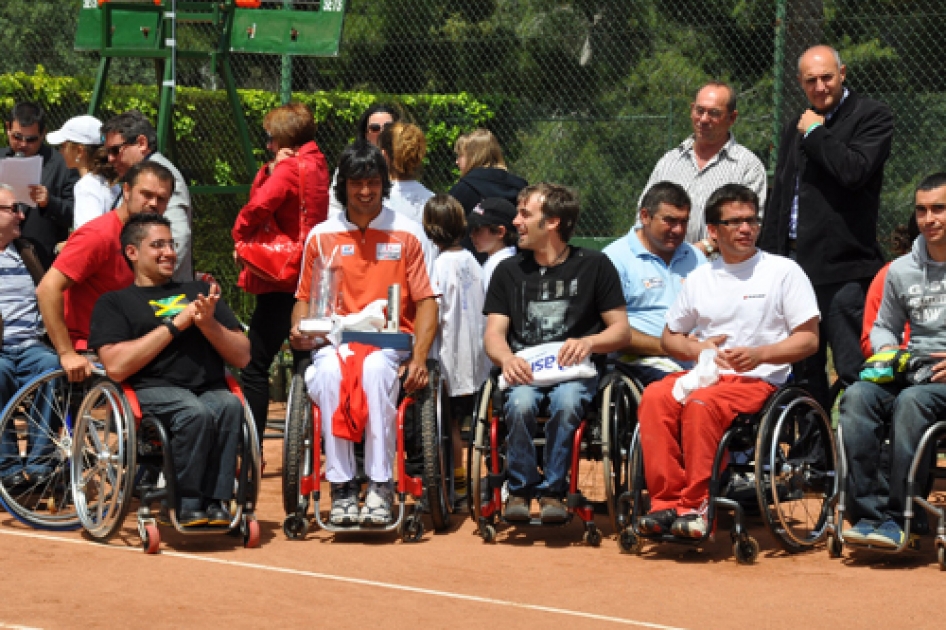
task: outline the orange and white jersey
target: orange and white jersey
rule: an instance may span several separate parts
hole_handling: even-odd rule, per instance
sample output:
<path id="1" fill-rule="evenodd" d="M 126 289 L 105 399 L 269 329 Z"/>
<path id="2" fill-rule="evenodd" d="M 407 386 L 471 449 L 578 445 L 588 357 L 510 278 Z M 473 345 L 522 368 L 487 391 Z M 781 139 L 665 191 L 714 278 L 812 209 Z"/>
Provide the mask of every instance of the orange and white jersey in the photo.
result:
<path id="1" fill-rule="evenodd" d="M 375 300 L 387 298 L 388 288 L 395 283 L 400 284 L 402 305 L 400 327 L 402 332 L 413 333 L 417 301 L 433 297 L 436 293 L 431 281 L 434 248 L 424 233 L 423 226 L 384 206 L 381 211 L 364 231 L 348 221 L 345 213 L 333 215 L 313 229 L 307 239 L 300 280 L 296 294 L 297 300 L 309 300 L 314 256 L 321 256 L 324 262 L 333 259 L 342 268 L 340 316 L 359 312 Z"/>

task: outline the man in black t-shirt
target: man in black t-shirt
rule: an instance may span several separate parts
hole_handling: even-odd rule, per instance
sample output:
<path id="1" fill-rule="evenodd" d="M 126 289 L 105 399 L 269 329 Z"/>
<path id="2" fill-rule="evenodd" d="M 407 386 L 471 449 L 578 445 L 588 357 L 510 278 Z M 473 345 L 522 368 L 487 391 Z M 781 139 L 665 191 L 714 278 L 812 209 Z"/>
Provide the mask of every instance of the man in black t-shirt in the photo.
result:
<path id="1" fill-rule="evenodd" d="M 136 277 L 133 286 L 103 295 L 94 307 L 88 346 L 95 349 L 110 378 L 133 386 L 143 411 L 151 414 L 170 429 L 179 501 L 178 521 L 182 526 L 229 525 L 230 515 L 226 505 L 232 496 L 237 453 L 243 416 L 243 404 L 227 389 L 225 363 L 243 368 L 250 360 L 250 344 L 235 316 L 220 298 L 219 286 L 200 282 L 173 283 L 176 254 L 168 220 L 158 214 L 144 213 L 132 217 L 121 231 L 121 248 Z"/>
<path id="2" fill-rule="evenodd" d="M 604 354 L 624 348 L 630 343 L 630 332 L 619 277 L 610 259 L 601 253 L 567 245 L 578 220 L 579 208 L 576 192 L 555 184 L 542 183 L 523 189 L 519 196 L 517 216 L 514 223 L 519 235 L 519 254 L 500 263 L 491 280 L 483 312 L 488 316 L 484 342 L 487 355 L 502 370 L 503 378 L 510 387 L 504 407 L 508 435 L 507 465 L 509 497 L 504 512 L 507 521 L 530 521 L 530 501 L 535 496 L 539 498 L 542 523 L 562 522 L 568 517 L 564 503 L 573 436 L 587 404 L 592 400 L 597 384 L 597 376 L 574 379 L 544 387 L 533 386 L 537 372 L 550 368 L 551 359 L 531 364 L 515 352 L 554 342 L 562 343 L 554 358 L 561 368 L 579 365 L 593 354 Z M 540 403 L 547 397 L 550 418 L 545 426 L 544 478 L 539 474 L 533 440 Z"/>

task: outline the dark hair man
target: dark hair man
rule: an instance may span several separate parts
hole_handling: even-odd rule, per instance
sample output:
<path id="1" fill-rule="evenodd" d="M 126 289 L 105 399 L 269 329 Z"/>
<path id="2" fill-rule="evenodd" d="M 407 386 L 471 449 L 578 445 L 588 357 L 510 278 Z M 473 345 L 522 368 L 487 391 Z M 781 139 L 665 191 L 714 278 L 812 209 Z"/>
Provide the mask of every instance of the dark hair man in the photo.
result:
<path id="1" fill-rule="evenodd" d="M 157 134 L 151 122 L 138 110 L 129 110 L 110 119 L 103 124 L 102 133 L 109 162 L 115 169 L 119 176 L 124 178 L 129 169 L 143 161 L 153 161 L 167 168 L 173 175 L 175 184 L 173 195 L 164 213 L 171 222 L 177 255 L 177 266 L 174 277 L 179 282 L 194 280 L 192 256 L 192 206 L 188 187 L 179 170 L 157 150 Z"/>
<path id="2" fill-rule="evenodd" d="M 142 162 L 126 172 L 121 205 L 114 210 L 88 222 L 73 232 L 62 251 L 37 288 L 38 301 L 48 336 L 70 381 L 81 381 L 91 376 L 92 366 L 88 359 L 76 351 L 86 350 L 92 311 L 96 301 L 102 294 L 129 286 L 134 279 L 119 245 L 121 230 L 131 217 L 142 212 L 164 213 L 174 189 L 174 178 L 170 171 L 157 162 Z"/>
<path id="3" fill-rule="evenodd" d="M 60 154 L 45 143 L 47 128 L 45 111 L 38 104 L 30 102 L 19 102 L 10 110 L 4 121 L 9 147 L 0 150 L 0 159 L 17 156 L 22 157 L 41 156 L 43 163 L 40 185 L 30 186 L 30 210 L 26 211 L 26 218 L 21 227 L 22 237 L 34 244 L 44 266 L 51 264 L 55 254 L 56 245 L 67 238 L 73 222 L 74 200 L 74 187 L 79 178 L 78 172 L 70 168 Z"/>
<path id="4" fill-rule="evenodd" d="M 507 463 L 509 496 L 503 513 L 509 521 L 530 521 L 530 504 L 533 497 L 539 498 L 542 523 L 562 523 L 567 517 L 564 500 L 574 433 L 597 388 L 598 375 L 559 382 L 548 386 L 536 386 L 534 368 L 517 352 L 547 344 L 561 344 L 553 356 L 560 367 L 578 366 L 595 354 L 605 354 L 628 346 L 630 334 L 619 277 L 607 255 L 567 244 L 580 216 L 577 193 L 557 184 L 542 183 L 524 188 L 519 195 L 518 211 L 514 224 L 519 236 L 519 254 L 500 262 L 490 282 L 484 308 L 487 320 L 484 342 L 487 355 L 502 371 L 503 378 L 510 387 L 504 408 L 508 437 Z M 548 397 L 550 418 L 545 427 L 546 440 L 542 475 L 538 469 L 533 438 L 537 430 L 536 417 L 541 402 Z"/>
<path id="5" fill-rule="evenodd" d="M 922 434 L 946 412 L 946 290 L 946 172 L 925 177 L 915 192 L 915 214 L 920 233 L 912 247 L 912 252 L 895 260 L 887 272 L 882 303 L 870 335 L 871 344 L 875 352 L 898 349 L 905 323 L 910 325 L 909 350 L 911 357 L 927 358 L 929 374 L 912 384 L 891 383 L 883 385 L 867 381 L 858 381 L 846 389 L 840 404 L 840 423 L 847 459 L 847 519 L 855 525 L 843 533 L 844 541 L 895 548 L 904 542 L 904 514 L 907 493 L 906 480 Z M 889 473 L 880 466 L 884 435 L 890 433 L 891 456 Z M 924 461 L 916 472 L 919 488 L 928 477 L 928 461 Z M 918 529 L 926 525 L 925 511 L 921 509 L 915 512 Z"/>
<path id="6" fill-rule="evenodd" d="M 686 232 L 686 240 L 708 255 L 714 252 L 715 246 L 707 234 L 704 212 L 706 201 L 715 190 L 727 183 L 743 184 L 752 189 L 764 203 L 766 191 L 766 175 L 764 165 L 753 152 L 736 142 L 731 130 L 738 117 L 736 93 L 730 85 L 713 80 L 699 89 L 690 107 L 690 115 L 693 134 L 682 143 L 669 151 L 658 161 L 644 189 L 639 205 L 643 207 L 644 195 L 659 181 L 669 181 L 681 185 L 689 195 L 691 202 L 690 220 Z"/>
<path id="7" fill-rule="evenodd" d="M 827 347 L 830 343 L 835 371 L 844 382 L 854 382 L 863 359 L 859 343 L 865 298 L 870 281 L 885 262 L 876 234 L 884 165 L 890 153 L 894 122 L 892 113 L 885 104 L 862 97 L 844 86 L 847 71 L 836 50 L 824 45 L 809 48 L 799 59 L 798 81 L 811 107 L 785 126 L 779 148 L 773 191 L 766 212 L 758 246 L 766 251 L 796 259 L 814 285 L 821 315 L 819 351 L 794 369 L 795 375 L 827 410 L 830 406 L 826 369 Z"/>
<path id="8" fill-rule="evenodd" d="M 237 319 L 221 299 L 219 285 L 193 281 L 181 284 L 173 280 L 176 257 L 169 220 L 156 213 L 141 213 L 130 218 L 121 231 L 121 251 L 134 273 L 133 285 L 101 296 L 94 307 L 88 345 L 96 350 L 110 378 L 132 385 L 143 411 L 151 414 L 169 428 L 180 505 L 176 507 L 179 523 L 186 528 L 201 525 L 227 526 L 231 519 L 227 505 L 233 494 L 237 451 L 242 434 L 243 404 L 226 386 L 225 362 L 242 369 L 250 360 L 250 343 Z"/>
<path id="9" fill-rule="evenodd" d="M 663 180 L 653 185 L 644 195 L 639 213 L 639 220 L 626 237 L 617 240 L 603 250 L 615 265 L 619 275 L 626 305 L 627 316 L 632 332 L 630 345 L 626 348 L 624 360 L 644 385 L 659 380 L 670 373 L 692 366 L 688 362 L 682 365 L 666 354 L 660 342 L 667 310 L 671 307 L 682 288 L 686 275 L 707 261 L 701 251 L 685 241 L 690 214 L 690 200 L 686 192 L 679 184 Z"/>
<path id="10" fill-rule="evenodd" d="M 759 251 L 755 244 L 759 229 L 758 196 L 746 186 L 729 183 L 712 194 L 706 206 L 707 227 L 719 246 L 720 258 L 693 271 L 667 315 L 662 340 L 665 351 L 679 360 L 694 361 L 705 351 L 713 351 L 720 376 L 714 384 L 685 392 L 679 382 L 684 373 L 673 374 L 645 388 L 638 414 L 647 486 L 651 499 L 651 512 L 640 520 L 641 531 L 650 534 L 670 533 L 683 538 L 702 538 L 709 528 L 706 513 L 712 464 L 721 437 L 738 414 L 758 412 L 775 389 L 787 380 L 792 364 L 815 352 L 818 342 L 818 311 L 812 286 L 796 262 Z"/>

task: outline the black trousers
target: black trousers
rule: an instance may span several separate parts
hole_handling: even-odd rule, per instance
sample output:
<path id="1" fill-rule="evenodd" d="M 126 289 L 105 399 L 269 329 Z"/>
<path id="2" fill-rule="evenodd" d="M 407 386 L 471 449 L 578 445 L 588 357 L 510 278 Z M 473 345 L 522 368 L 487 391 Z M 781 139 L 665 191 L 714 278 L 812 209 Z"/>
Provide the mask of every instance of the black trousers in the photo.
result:
<path id="1" fill-rule="evenodd" d="M 270 397 L 269 382 L 269 372 L 272 362 L 288 335 L 291 325 L 291 314 L 296 301 L 293 293 L 273 292 L 258 295 L 255 309 L 250 322 L 248 334 L 251 344 L 251 361 L 242 372 L 242 385 L 244 395 L 253 415 L 260 440 L 262 440 L 266 425 Z M 306 356 L 306 352 L 294 353 L 294 364 Z"/>
<path id="2" fill-rule="evenodd" d="M 838 377 L 848 384 L 855 382 L 864 360 L 860 347 L 860 339 L 866 295 L 871 278 L 814 286 L 821 318 L 819 328 L 819 347 L 817 353 L 793 366 L 796 381 L 807 389 L 826 411 L 831 408 L 827 369 L 827 346 L 831 346 L 833 364 Z"/>

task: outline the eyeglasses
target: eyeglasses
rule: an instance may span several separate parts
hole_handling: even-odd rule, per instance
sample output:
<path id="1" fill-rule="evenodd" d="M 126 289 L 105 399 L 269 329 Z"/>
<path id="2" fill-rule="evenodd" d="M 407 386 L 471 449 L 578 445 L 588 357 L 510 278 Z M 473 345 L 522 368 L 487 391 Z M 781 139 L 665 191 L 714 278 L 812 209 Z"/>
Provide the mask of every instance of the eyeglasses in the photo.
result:
<path id="1" fill-rule="evenodd" d="M 128 146 L 135 143 L 135 139 L 131 141 L 126 141 L 119 144 L 106 147 L 106 151 L 108 156 L 117 158 L 121 153 L 124 147 Z"/>
<path id="2" fill-rule="evenodd" d="M 168 248 L 174 249 L 175 251 L 178 245 L 176 241 L 172 240 L 160 240 L 156 240 L 148 243 L 149 247 L 156 250 L 164 250 Z"/>
<path id="3" fill-rule="evenodd" d="M 8 212 L 15 215 L 18 214 L 25 214 L 24 206 L 21 204 L 13 204 L 11 205 L 0 205 L 0 210 Z"/>
<path id="4" fill-rule="evenodd" d="M 10 136 L 19 142 L 30 144 L 40 141 L 41 136 L 37 135 L 24 136 L 22 133 L 16 132 L 11 132 Z"/>
<path id="5" fill-rule="evenodd" d="M 388 122 L 383 124 L 377 123 L 372 123 L 367 125 L 367 130 L 373 133 L 378 133 L 392 124 L 392 123 Z"/>
<path id="6" fill-rule="evenodd" d="M 724 114 L 724 110 L 714 108 L 710 109 L 701 106 L 695 105 L 691 105 L 691 110 L 696 117 L 700 118 L 707 114 L 712 119 L 717 120 L 722 118 Z"/>
<path id="7" fill-rule="evenodd" d="M 751 228 L 755 228 L 759 226 L 761 222 L 760 218 L 757 216 L 753 216 L 749 217 L 735 218 L 716 221 L 714 225 L 720 225 L 731 228 L 736 228 L 740 227 L 744 224 L 748 225 Z"/>

